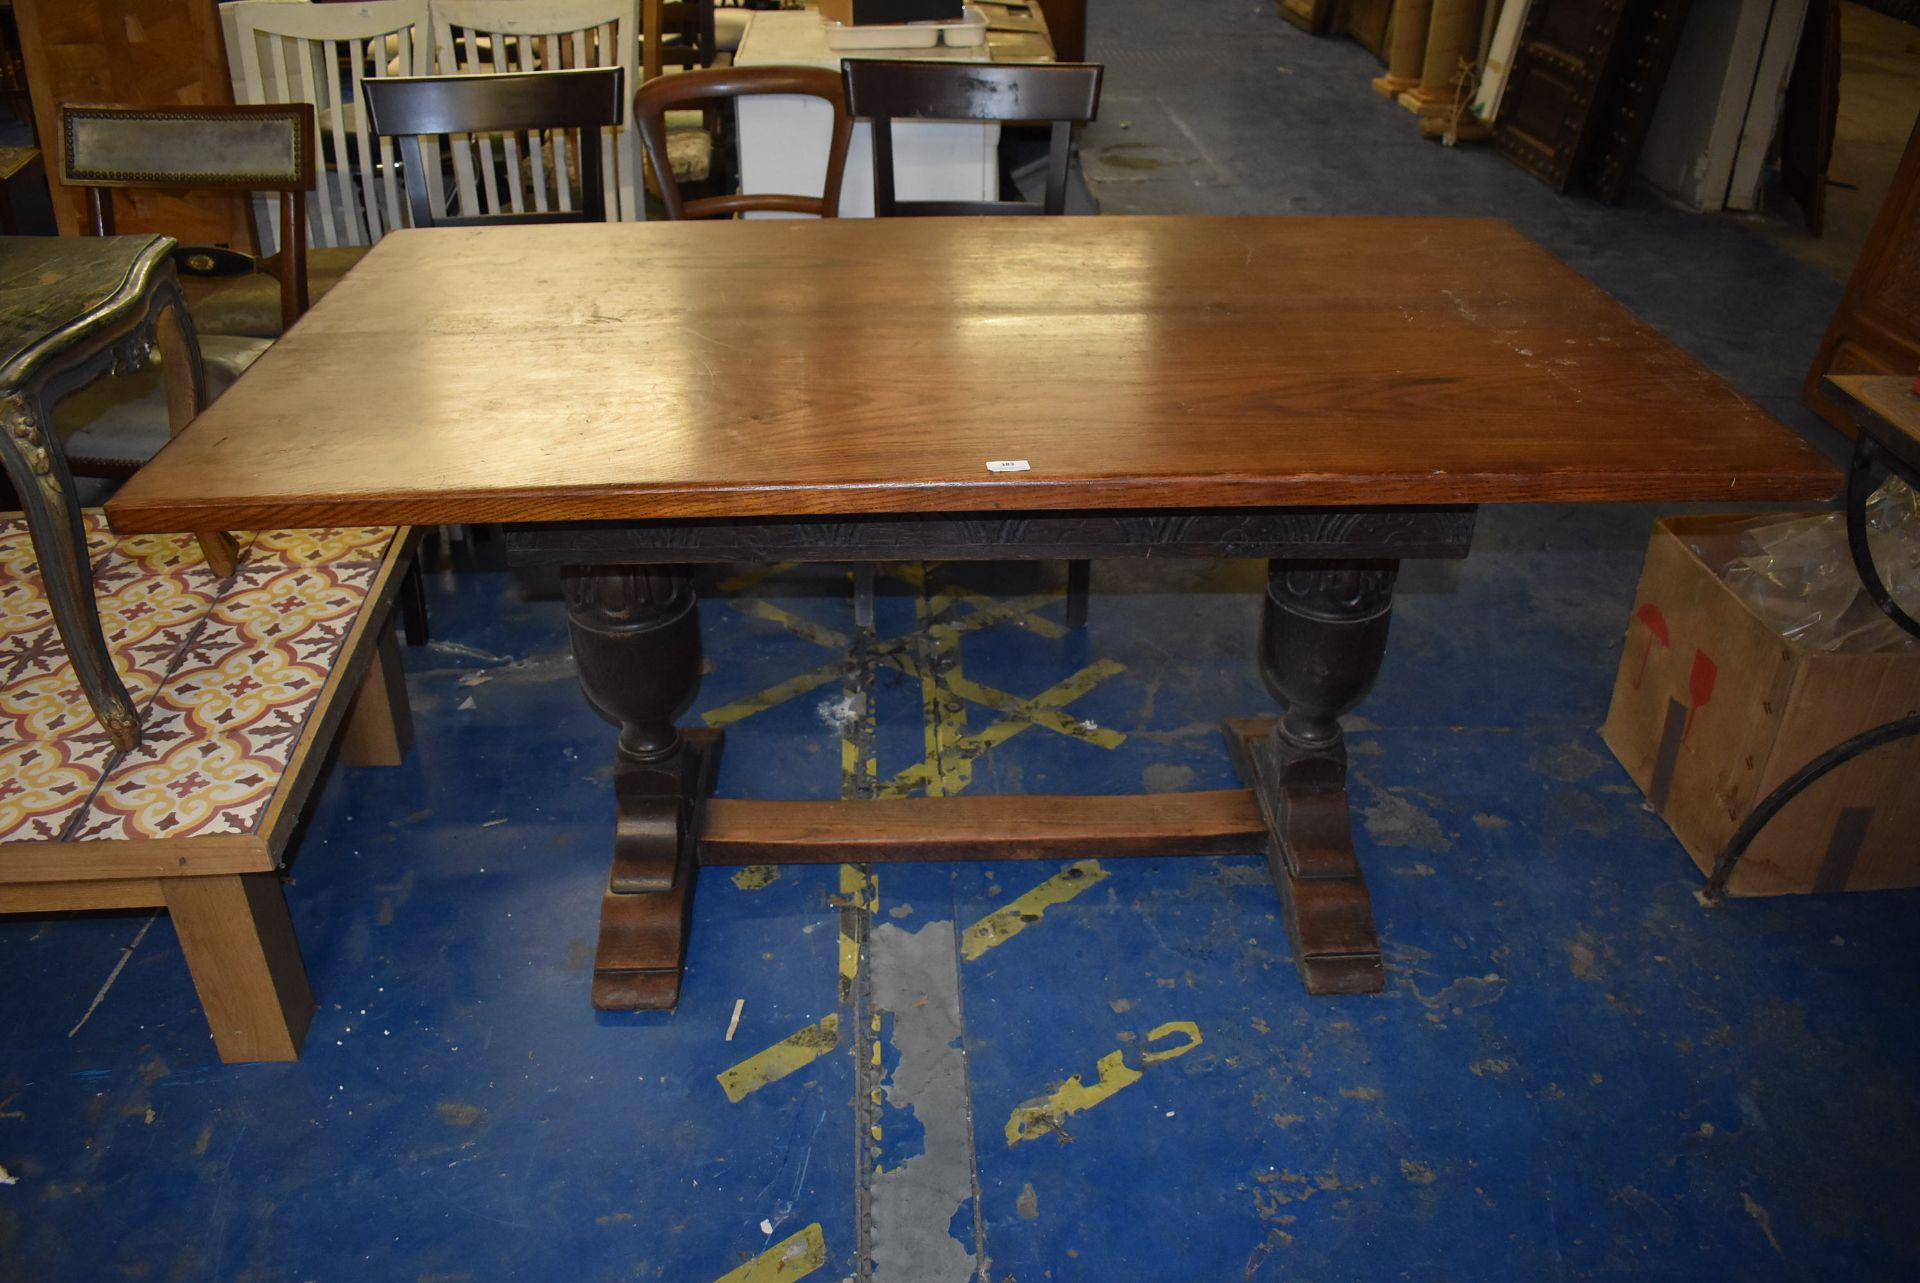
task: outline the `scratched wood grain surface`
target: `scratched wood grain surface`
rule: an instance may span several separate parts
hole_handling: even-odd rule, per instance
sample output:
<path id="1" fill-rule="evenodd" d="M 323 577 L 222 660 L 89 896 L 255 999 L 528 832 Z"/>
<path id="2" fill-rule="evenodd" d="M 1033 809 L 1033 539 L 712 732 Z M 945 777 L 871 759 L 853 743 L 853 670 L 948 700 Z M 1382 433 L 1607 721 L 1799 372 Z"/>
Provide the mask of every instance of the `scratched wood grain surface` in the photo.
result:
<path id="1" fill-rule="evenodd" d="M 1829 497 L 1838 474 L 1785 427 L 1535 243 L 1498 221 L 1433 219 L 1102 217 L 1094 218 L 691 223 L 403 231 L 392 235 L 110 504 L 120 530 L 888 512 L 1623 500 L 1744 500 Z M 993 473 L 992 460 L 1026 460 L 1028 471 Z"/>

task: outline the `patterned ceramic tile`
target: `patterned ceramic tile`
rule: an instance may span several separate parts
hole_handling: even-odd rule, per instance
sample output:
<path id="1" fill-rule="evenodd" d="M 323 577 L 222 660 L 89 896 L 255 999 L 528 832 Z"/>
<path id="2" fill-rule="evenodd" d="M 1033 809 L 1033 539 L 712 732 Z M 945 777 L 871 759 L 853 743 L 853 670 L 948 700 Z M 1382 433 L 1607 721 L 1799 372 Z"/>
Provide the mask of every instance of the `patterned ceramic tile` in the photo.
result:
<path id="1" fill-rule="evenodd" d="M 87 739 L 71 737 L 53 740 L 0 740 L 0 841 L 55 841 L 86 805 L 114 754 L 111 744 L 102 737 Z"/>
<path id="2" fill-rule="evenodd" d="M 328 565 L 290 567 L 238 586 L 216 604 L 159 691 L 143 723 L 142 743 L 113 766 L 73 835 L 80 840 L 123 839 L 191 834 L 247 834 L 257 827 L 378 569 L 377 562 L 346 562 Z"/>
<path id="3" fill-rule="evenodd" d="M 132 752 L 116 755 L 83 697 L 52 622 L 23 520 L 0 517 L 0 841 L 111 840 L 190 834 L 248 834 L 255 830 L 314 709 L 334 661 L 364 603 L 394 532 L 388 527 L 241 533 L 241 572 L 226 584 L 214 579 L 191 535 L 141 536 L 115 540 L 98 511 L 85 513 L 102 625 L 118 671 L 142 712 L 142 743 Z"/>
<path id="4" fill-rule="evenodd" d="M 205 568 L 205 559 L 198 540 L 190 534 L 124 536 L 108 551 L 96 559 L 94 570 L 96 578 L 110 574 L 142 573 L 151 574 L 174 572 Z M 242 561 L 246 558 L 249 534 L 236 534 Z"/>
<path id="5" fill-rule="evenodd" d="M 218 584 L 203 571 L 135 578 L 98 597 L 103 632 L 117 670 L 137 710 L 143 711 L 206 615 L 218 594 Z M 0 741 L 104 734 L 82 692 L 63 644 L 51 623 L 22 638 L 10 676 L 0 686 Z"/>
<path id="6" fill-rule="evenodd" d="M 0 681 L 4 681 L 15 670 L 21 649 L 53 619 L 38 569 L 38 561 L 24 517 L 13 514 L 0 517 Z M 101 511 L 88 509 L 81 516 L 90 556 L 96 558 L 114 542 Z"/>
<path id="7" fill-rule="evenodd" d="M 343 527 L 281 530 L 255 533 L 242 568 L 251 568 L 268 564 L 297 565 L 359 561 L 377 562 L 383 557 L 394 533 L 393 527 Z"/>

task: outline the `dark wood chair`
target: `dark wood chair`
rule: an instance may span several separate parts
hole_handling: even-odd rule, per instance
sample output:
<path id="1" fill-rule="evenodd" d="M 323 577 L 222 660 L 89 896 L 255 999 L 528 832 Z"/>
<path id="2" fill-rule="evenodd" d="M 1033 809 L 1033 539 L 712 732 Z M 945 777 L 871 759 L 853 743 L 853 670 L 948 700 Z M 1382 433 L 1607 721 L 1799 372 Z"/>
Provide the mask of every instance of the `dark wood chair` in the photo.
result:
<path id="1" fill-rule="evenodd" d="M 842 63 L 847 105 L 854 117 L 872 120 L 876 217 L 913 216 L 1060 214 L 1064 213 L 1073 126 L 1096 118 L 1103 70 L 1100 64 L 1008 64 L 848 59 Z M 1051 125 L 1045 199 L 1040 205 L 1019 200 L 971 201 L 899 201 L 895 194 L 891 124 L 896 119 L 966 120 L 1007 123 L 1047 123 Z"/>
<path id="2" fill-rule="evenodd" d="M 366 104 L 375 133 L 399 139 L 412 224 L 420 228 L 478 226 L 518 223 L 601 222 L 607 218 L 599 131 L 620 124 L 625 90 L 624 68 L 605 67 L 521 73 L 389 78 L 364 81 Z M 438 164 L 438 147 L 429 163 L 422 136 L 475 135 L 531 131 L 578 131 L 577 141 L 565 151 L 578 158 L 580 189 L 577 206 L 568 197 L 554 202 L 571 208 L 513 211 L 498 209 L 471 215 L 452 215 L 433 207 L 426 178 L 428 163 Z"/>
<path id="3" fill-rule="evenodd" d="M 852 126 L 839 75 L 821 68 L 793 66 L 734 67 L 728 66 L 664 76 L 647 82 L 637 93 L 634 106 L 635 121 L 669 219 L 704 219 L 754 211 L 784 212 L 836 218 Z M 733 193 L 685 200 L 674 177 L 668 154 L 667 112 L 725 99 L 765 94 L 814 96 L 829 102 L 834 114 L 825 179 L 820 196 Z"/>
<path id="4" fill-rule="evenodd" d="M 307 270 L 307 239 L 302 196 L 314 188 L 316 168 L 310 142 L 315 136 L 315 113 L 310 103 L 264 105 L 136 107 L 98 104 L 61 105 L 61 180 L 67 185 L 86 189 L 89 227 L 96 236 L 115 234 L 111 188 L 192 191 L 277 192 L 282 254 L 279 275 L 281 322 L 287 328 L 310 306 Z M 185 272 L 210 271 L 213 265 L 195 263 L 195 255 L 214 256 L 185 246 L 176 256 Z"/>
<path id="5" fill-rule="evenodd" d="M 311 105 L 139 107 L 97 104 L 63 104 L 59 111 L 58 167 L 62 184 L 86 190 L 88 228 L 97 237 L 115 234 L 113 190 L 272 192 L 280 196 L 281 255 L 276 268 L 281 326 L 290 326 L 308 307 L 305 219 L 301 196 L 314 186 L 314 117 Z M 72 466 L 79 475 L 128 476 L 165 443 L 172 431 L 157 371 L 133 372 L 92 384 L 58 407 L 55 417 Z M 205 369 L 207 401 L 216 397 L 271 344 L 270 338 L 200 333 L 196 341 Z M 257 271 L 262 264 L 246 255 L 221 249 L 184 246 L 174 252 L 175 265 L 184 276 L 224 276 Z"/>
<path id="6" fill-rule="evenodd" d="M 847 59 L 842 65 L 847 105 L 853 116 L 871 120 L 876 216 L 1062 215 L 1065 208 L 1073 126 L 1096 118 L 1103 71 L 1100 64 L 1009 64 Z M 1020 200 L 972 201 L 900 201 L 895 190 L 891 125 L 895 119 L 973 120 L 1006 123 L 1046 122 L 1050 127 L 1045 196 L 1040 204 Z M 1065 617 L 1069 627 L 1082 627 L 1086 623 L 1090 585 L 1090 562 L 1069 561 Z"/>
<path id="7" fill-rule="evenodd" d="M 183 246 L 173 250 L 174 265 L 185 276 L 226 276 L 236 270 L 276 276 L 281 330 L 291 327 L 311 306 L 305 197 L 316 185 L 315 108 L 307 102 L 262 105 L 145 107 L 102 104 L 62 104 L 59 115 L 60 175 L 65 185 L 86 190 L 88 225 L 96 237 L 115 234 L 112 190 L 276 192 L 281 252 L 270 262 L 220 248 Z M 77 388 L 53 410 L 54 424 L 73 472 L 82 476 L 125 477 L 138 470 L 199 407 L 182 416 L 177 391 L 157 370 L 133 370 Z M 200 356 L 202 399 L 215 399 L 271 345 L 272 338 L 204 332 L 196 315 L 192 345 Z M 402 596 L 409 641 L 425 643 L 428 629 L 423 582 L 410 570 Z"/>

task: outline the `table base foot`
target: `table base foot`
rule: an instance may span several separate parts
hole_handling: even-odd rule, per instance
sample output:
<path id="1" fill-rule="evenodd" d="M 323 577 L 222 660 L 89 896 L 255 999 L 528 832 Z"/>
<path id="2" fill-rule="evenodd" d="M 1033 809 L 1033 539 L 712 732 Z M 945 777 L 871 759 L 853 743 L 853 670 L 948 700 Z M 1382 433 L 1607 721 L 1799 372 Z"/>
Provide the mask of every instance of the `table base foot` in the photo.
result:
<path id="1" fill-rule="evenodd" d="M 622 754 L 616 762 L 615 788 L 617 815 L 612 867 L 603 899 L 591 999 L 596 1009 L 615 1011 L 666 1010 L 677 1004 L 685 958 L 688 926 L 697 871 L 701 801 L 711 792 L 723 744 L 722 732 L 711 730 L 683 731 L 677 751 L 662 761 L 645 761 Z"/>
<path id="2" fill-rule="evenodd" d="M 1380 992 L 1384 987 L 1384 969 L 1367 887 L 1353 848 L 1343 749 L 1304 750 L 1274 733 L 1276 718 L 1233 719 L 1227 725 L 1229 743 L 1242 774 L 1252 788 L 1268 826 L 1267 861 L 1282 902 L 1296 965 L 1307 993 L 1318 996 Z"/>

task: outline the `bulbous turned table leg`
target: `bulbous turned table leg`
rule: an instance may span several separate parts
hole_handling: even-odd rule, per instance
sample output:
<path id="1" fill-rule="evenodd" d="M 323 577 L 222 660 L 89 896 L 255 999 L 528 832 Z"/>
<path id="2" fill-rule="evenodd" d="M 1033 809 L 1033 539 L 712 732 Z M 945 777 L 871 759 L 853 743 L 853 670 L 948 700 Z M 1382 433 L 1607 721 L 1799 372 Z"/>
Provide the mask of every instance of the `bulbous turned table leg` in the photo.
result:
<path id="1" fill-rule="evenodd" d="M 612 868 L 603 903 L 592 995 L 594 1007 L 605 1010 L 669 1010 L 678 1000 L 697 862 L 699 803 L 710 792 L 722 745 L 719 731 L 680 731 L 674 723 L 690 704 L 697 688 L 702 656 L 696 600 L 687 571 L 675 566 L 566 567 L 561 578 L 569 610 L 569 629 L 580 682 L 590 704 L 621 727 L 615 765 L 616 822 Z"/>
<path id="2" fill-rule="evenodd" d="M 1368 891 L 1353 849 L 1343 733 L 1337 719 L 1357 706 L 1374 684 L 1385 651 L 1397 560 L 1273 561 L 1270 566 L 1260 639 L 1260 665 L 1269 690 L 1287 711 L 1278 721 L 1236 722 L 1229 733 L 1269 827 L 1268 860 L 1283 903 L 1297 967 L 1309 994 L 1376 993 L 1383 987 L 1383 970 Z"/>

